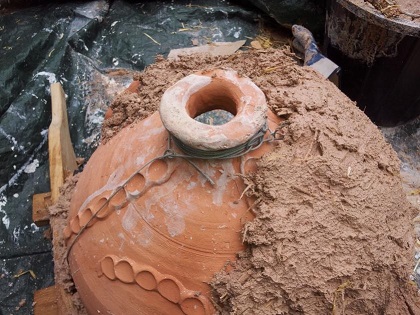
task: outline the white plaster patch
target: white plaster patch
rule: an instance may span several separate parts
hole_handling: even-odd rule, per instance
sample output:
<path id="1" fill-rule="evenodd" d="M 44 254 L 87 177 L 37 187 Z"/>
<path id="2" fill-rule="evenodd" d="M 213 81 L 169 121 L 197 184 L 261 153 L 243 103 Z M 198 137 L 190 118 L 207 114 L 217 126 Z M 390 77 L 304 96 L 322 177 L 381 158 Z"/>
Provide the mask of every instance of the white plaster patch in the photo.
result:
<path id="1" fill-rule="evenodd" d="M 121 241 L 120 245 L 119 250 L 122 251 L 125 243 L 126 242 L 124 234 L 120 232 L 118 235 L 118 237 Z"/>
<path id="2" fill-rule="evenodd" d="M 142 166 L 144 163 L 145 159 L 145 155 L 140 155 L 142 156 L 138 156 L 136 159 L 136 165 L 138 166 Z"/>
<path id="3" fill-rule="evenodd" d="M 187 185 L 187 189 L 188 191 L 191 190 L 197 186 L 197 183 L 192 181 L 188 183 L 190 184 Z"/>
<path id="4" fill-rule="evenodd" d="M 138 234 L 136 238 L 137 243 L 145 247 L 149 246 L 152 240 L 153 236 L 153 234 L 149 227 L 146 224 Z"/>
<path id="5" fill-rule="evenodd" d="M 133 228 L 137 225 L 138 221 L 142 219 L 141 218 L 133 204 L 130 203 L 127 208 L 127 210 L 124 215 L 122 219 L 122 226 L 126 231 L 131 232 Z"/>
<path id="6" fill-rule="evenodd" d="M 185 227 L 184 213 L 183 212 L 176 203 L 172 203 L 170 204 L 166 204 L 163 210 L 166 215 L 165 216 L 165 222 L 167 229 L 168 232 L 171 237 L 174 237 L 181 234 L 184 231 Z"/>
<path id="7" fill-rule="evenodd" d="M 222 164 L 222 173 L 220 177 L 216 180 L 215 184 L 215 190 L 213 194 L 213 203 L 216 205 L 221 206 L 223 202 L 223 196 L 225 192 L 228 181 L 230 181 L 230 175 L 235 173 L 234 167 L 230 161 L 223 161 Z"/>

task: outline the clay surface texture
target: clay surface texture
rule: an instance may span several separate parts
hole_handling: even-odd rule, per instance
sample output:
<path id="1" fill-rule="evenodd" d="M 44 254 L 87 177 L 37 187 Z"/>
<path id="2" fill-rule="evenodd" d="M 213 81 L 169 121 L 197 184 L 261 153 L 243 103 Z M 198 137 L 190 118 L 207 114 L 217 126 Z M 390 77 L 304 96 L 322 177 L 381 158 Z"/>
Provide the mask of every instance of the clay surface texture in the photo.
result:
<path id="1" fill-rule="evenodd" d="M 203 172 L 214 177 L 217 183 L 215 189 L 192 167 L 181 160 L 153 163 L 133 178 L 133 183 L 107 209 L 85 232 L 76 243 L 70 256 L 73 278 L 90 313 L 96 313 L 98 305 L 104 313 L 121 300 L 128 301 L 121 306 L 126 314 L 144 311 L 149 314 L 164 313 L 158 307 L 164 303 L 170 305 L 166 314 L 215 312 L 222 314 L 420 314 L 419 299 L 409 276 L 414 265 L 412 260 L 414 239 L 411 222 L 416 214 L 402 192 L 398 158 L 377 129 L 362 112 L 333 85 L 308 68 L 302 68 L 283 50 L 241 53 L 228 57 L 182 57 L 177 61 L 159 60 L 134 78 L 140 82 L 137 93 L 120 95 L 111 107 L 112 111 L 103 126 L 103 145 L 87 167 L 73 196 L 69 225 L 65 231 L 66 240 L 72 240 L 103 197 L 108 199 L 109 194 L 140 165 L 166 148 L 165 134 L 156 114 L 143 121 L 142 132 L 137 132 L 135 123 L 158 109 L 163 92 L 180 79 L 197 70 L 229 67 L 249 77 L 265 94 L 269 108 L 284 120 L 279 126 L 279 141 L 273 151 L 267 150 L 256 166 L 252 158 L 246 179 L 226 176 L 241 170 L 241 162 L 218 162 L 210 167 L 198 162 Z M 191 225 L 204 226 L 193 214 L 196 206 L 191 205 L 197 193 L 201 211 L 215 214 L 202 237 L 193 235 Z M 154 304 L 135 308 L 132 302 L 144 296 L 153 297 Z M 232 241 L 226 242 L 226 230 L 235 230 L 236 236 Z M 211 274 L 212 298 L 207 284 L 198 282 L 207 281 Z M 220 257 L 217 264 L 211 266 L 208 261 L 216 256 Z M 145 156 L 136 153 L 139 147 L 148 149 Z M 243 218 L 232 222 L 234 214 Z M 204 281 L 202 269 L 209 271 Z M 186 270 L 188 276 L 183 275 L 179 268 Z M 179 249 L 173 253 L 171 245 Z"/>

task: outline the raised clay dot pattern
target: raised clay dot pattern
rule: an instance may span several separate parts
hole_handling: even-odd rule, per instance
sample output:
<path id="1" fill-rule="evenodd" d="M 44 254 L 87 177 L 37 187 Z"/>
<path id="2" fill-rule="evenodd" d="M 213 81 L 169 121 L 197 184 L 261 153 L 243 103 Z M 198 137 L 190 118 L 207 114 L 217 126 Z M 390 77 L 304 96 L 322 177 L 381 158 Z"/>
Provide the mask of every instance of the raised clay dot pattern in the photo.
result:
<path id="1" fill-rule="evenodd" d="M 91 202 L 72 219 L 64 230 L 63 235 L 66 242 L 70 239 L 72 235 L 77 234 L 87 223 L 96 211 L 103 207 L 97 214 L 96 218 L 91 221 L 87 227 L 91 227 L 98 219 L 102 220 L 109 216 L 113 212 L 124 208 L 131 202 L 139 198 L 153 186 L 160 185 L 168 181 L 174 170 L 174 167 L 172 167 L 164 160 L 156 160 L 146 168 L 146 176 L 139 172 L 135 173 L 131 178 L 124 186 L 120 187 L 120 189 L 111 199 L 111 196 L 118 188 L 113 191 L 108 191 L 99 195 L 99 197 L 95 197 Z"/>
<path id="2" fill-rule="evenodd" d="M 180 281 L 173 276 L 161 273 L 152 267 L 139 264 L 132 261 L 126 258 L 122 259 L 114 255 L 106 255 L 99 263 L 100 271 L 99 276 L 103 275 L 110 280 L 118 280 L 127 284 L 136 284 L 144 290 L 158 292 L 164 298 L 170 302 L 178 305 L 185 315 L 204 315 L 211 314 L 212 307 L 210 301 L 203 295 L 196 291 L 187 289 Z"/>

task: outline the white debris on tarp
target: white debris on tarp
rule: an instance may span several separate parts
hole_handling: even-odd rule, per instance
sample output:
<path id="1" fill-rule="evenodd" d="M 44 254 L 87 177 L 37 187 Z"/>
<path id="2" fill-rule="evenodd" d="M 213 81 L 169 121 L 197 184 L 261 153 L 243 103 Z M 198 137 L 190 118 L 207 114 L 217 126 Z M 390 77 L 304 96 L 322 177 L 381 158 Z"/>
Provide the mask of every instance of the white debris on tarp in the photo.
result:
<path id="1" fill-rule="evenodd" d="M 42 71 L 35 74 L 33 78 L 36 78 L 40 76 L 45 76 L 51 85 L 52 84 L 57 82 L 56 75 L 54 73 Z"/>
<path id="2" fill-rule="evenodd" d="M 39 227 L 34 223 L 31 223 L 30 228 L 31 226 L 31 232 L 34 233 L 38 231 L 39 231 Z"/>
<path id="3" fill-rule="evenodd" d="M 240 37 L 243 30 L 241 27 L 233 27 L 228 33 L 228 35 L 232 35 L 233 32 L 233 37 L 237 39 Z"/>
<path id="4" fill-rule="evenodd" d="M 17 245 L 19 245 L 19 240 L 21 232 L 21 228 L 19 226 L 14 228 L 12 234 L 12 238 L 13 242 Z"/>
<path id="5" fill-rule="evenodd" d="M 100 138 L 101 129 L 104 118 L 104 114 L 108 108 L 111 101 L 118 93 L 127 88 L 132 81 L 132 74 L 130 71 L 119 69 L 115 69 L 117 75 L 111 75 L 113 74 L 106 75 L 99 72 L 93 73 L 87 90 L 90 93 L 86 93 L 85 102 L 87 104 L 85 120 L 85 125 L 87 129 L 87 133 L 89 136 L 82 140 L 83 142 L 88 144 L 92 147 L 96 147 Z"/>
<path id="6" fill-rule="evenodd" d="M 47 133 L 44 134 L 43 135 L 43 139 L 39 145 L 36 148 L 34 152 L 29 158 L 25 164 L 18 170 L 16 172 L 10 179 L 7 184 L 5 184 L 1 187 L 0 188 L 0 194 L 1 194 L 5 191 L 7 187 L 9 187 L 14 184 L 27 167 L 34 162 L 35 153 L 36 155 L 41 149 L 46 142 L 47 140 Z M 39 161 L 37 162 L 38 163 L 37 168 L 39 165 Z"/>
<path id="7" fill-rule="evenodd" d="M 14 137 L 8 134 L 0 127 L 0 134 L 1 134 L 6 137 L 7 140 L 11 142 L 12 145 L 13 143 L 12 150 L 14 151 L 15 147 L 18 151 L 22 151 L 24 149 L 23 146 L 19 145 Z"/>
<path id="8" fill-rule="evenodd" d="M 5 275 L 5 276 L 9 276 L 10 275 L 10 271 L 3 267 L 1 269 L 1 273 Z"/>
<path id="9" fill-rule="evenodd" d="M 85 17 L 92 19 L 96 18 L 100 21 L 102 21 L 102 17 L 109 9 L 109 4 L 107 1 L 103 0 L 98 0 L 100 1 L 91 1 L 85 4 L 81 5 L 73 11 L 78 14 Z"/>
<path id="10" fill-rule="evenodd" d="M 38 159 L 34 159 L 33 161 L 24 168 L 24 172 L 29 174 L 30 173 L 34 173 L 37 167 L 39 167 L 39 161 Z"/>
<path id="11" fill-rule="evenodd" d="M 85 43 L 82 39 L 78 39 L 80 40 L 78 41 L 82 43 L 85 50 L 88 51 L 89 51 L 89 50 Z"/>
<path id="12" fill-rule="evenodd" d="M 0 213 L 3 214 L 2 221 L 3 224 L 5 225 L 6 229 L 9 229 L 10 223 L 10 219 L 7 214 L 5 210 L 3 210 L 3 208 L 6 204 L 7 203 L 7 199 L 2 193 L 0 196 Z"/>

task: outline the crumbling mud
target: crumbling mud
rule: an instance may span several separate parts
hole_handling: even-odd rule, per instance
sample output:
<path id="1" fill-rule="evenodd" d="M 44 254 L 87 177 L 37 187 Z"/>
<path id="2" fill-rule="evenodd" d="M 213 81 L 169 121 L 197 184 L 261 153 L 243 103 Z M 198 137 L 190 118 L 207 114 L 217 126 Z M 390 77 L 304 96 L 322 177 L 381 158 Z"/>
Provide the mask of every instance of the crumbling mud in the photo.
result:
<path id="1" fill-rule="evenodd" d="M 54 260 L 54 271 L 56 288 L 61 288 L 62 288 L 66 298 L 70 301 L 78 315 L 83 315 L 87 313 L 81 301 L 71 276 L 69 266 L 66 258 L 67 250 L 64 239 L 63 232 L 64 229 L 67 224 L 67 217 L 70 207 L 70 203 L 73 192 L 78 180 L 79 175 L 69 177 L 60 189 L 60 196 L 56 204 L 49 207 L 50 219 L 50 225 L 52 226 L 54 242 L 53 250 Z M 61 293 L 57 289 L 57 294 Z"/>

